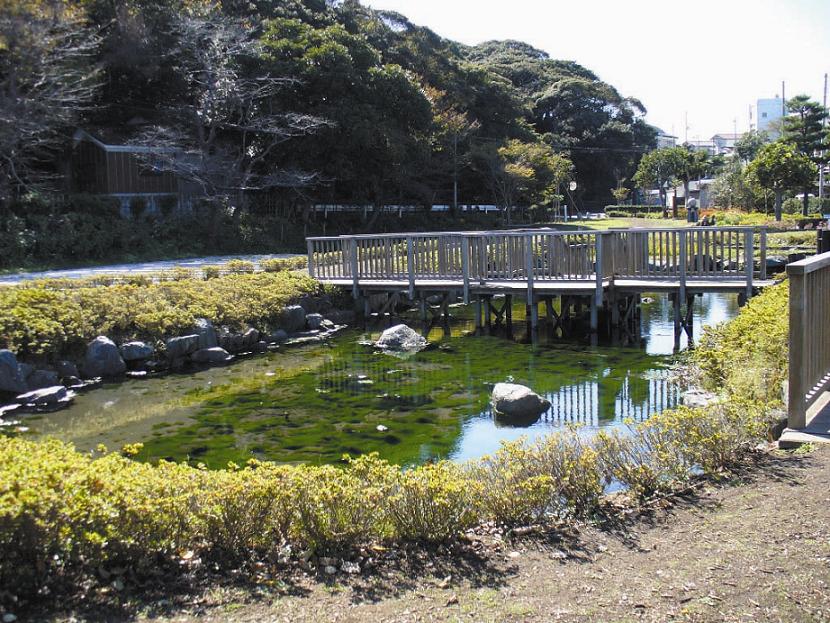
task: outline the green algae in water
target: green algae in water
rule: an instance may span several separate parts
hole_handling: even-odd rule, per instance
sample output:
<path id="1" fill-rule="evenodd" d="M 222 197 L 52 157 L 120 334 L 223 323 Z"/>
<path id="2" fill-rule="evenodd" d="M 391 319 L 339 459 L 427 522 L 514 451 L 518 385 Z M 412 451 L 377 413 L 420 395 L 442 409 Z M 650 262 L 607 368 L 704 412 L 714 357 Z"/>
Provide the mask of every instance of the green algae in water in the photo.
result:
<path id="1" fill-rule="evenodd" d="M 369 336 L 350 330 L 328 344 L 302 347 L 188 375 L 113 384 L 81 396 L 71 409 L 50 415 L 32 426 L 36 434 L 49 434 L 75 442 L 80 449 L 92 449 L 101 441 L 113 448 L 127 443 L 144 442 L 139 459 L 154 461 L 159 459 L 184 460 L 216 468 L 254 458 L 284 462 L 334 463 L 347 454 L 375 452 L 394 463 L 413 464 L 440 457 L 466 459 L 494 451 L 502 440 L 541 436 L 569 422 L 593 427 L 620 425 L 626 417 L 639 421 L 679 401 L 679 389 L 666 378 L 666 367 L 673 359 L 665 354 L 665 340 L 672 332 L 665 303 L 659 301 L 644 308 L 645 347 L 588 346 L 579 342 L 556 341 L 532 345 L 500 337 L 468 336 L 470 310 L 457 308 L 451 336 L 443 338 L 439 329 L 429 335 L 443 346 L 403 359 L 379 353 L 359 342 Z M 494 417 L 488 405 L 492 384 L 507 380 L 526 384 L 552 401 L 551 410 L 533 422 L 506 422 Z M 699 303 L 700 321 L 719 321 L 734 314 L 734 304 L 717 298 Z M 517 335 L 521 335 L 522 306 L 516 306 Z"/>

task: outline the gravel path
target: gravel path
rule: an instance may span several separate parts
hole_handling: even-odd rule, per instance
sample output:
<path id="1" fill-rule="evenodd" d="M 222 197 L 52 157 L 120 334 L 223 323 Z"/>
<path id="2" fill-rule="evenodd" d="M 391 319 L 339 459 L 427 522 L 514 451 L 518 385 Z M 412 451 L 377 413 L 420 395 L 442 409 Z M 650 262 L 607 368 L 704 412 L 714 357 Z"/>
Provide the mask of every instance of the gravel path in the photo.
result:
<path id="1" fill-rule="evenodd" d="M 78 279 L 103 275 L 122 274 L 138 274 L 157 273 L 177 268 L 200 269 L 206 266 L 226 263 L 231 260 L 237 259 L 250 261 L 257 265 L 264 260 L 276 258 L 280 259 L 297 257 L 298 254 L 284 254 L 236 255 L 212 256 L 196 258 L 133 263 L 115 264 L 101 266 L 33 272 L 24 272 L 0 276 L 0 285 L 10 285 L 33 279 L 52 278 L 59 278 Z"/>

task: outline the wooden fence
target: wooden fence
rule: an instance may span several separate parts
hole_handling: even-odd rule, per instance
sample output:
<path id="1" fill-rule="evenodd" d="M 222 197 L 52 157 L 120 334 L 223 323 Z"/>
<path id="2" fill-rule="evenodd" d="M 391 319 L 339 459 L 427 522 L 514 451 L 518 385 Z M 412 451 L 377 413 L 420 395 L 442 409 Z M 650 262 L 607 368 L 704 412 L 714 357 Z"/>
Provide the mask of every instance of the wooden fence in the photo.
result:
<path id="1" fill-rule="evenodd" d="M 404 282 L 413 294 L 416 285 L 449 281 L 463 284 L 466 298 L 470 283 L 524 281 L 531 289 L 534 282 L 580 281 L 597 283 L 599 289 L 604 279 L 626 279 L 676 281 L 681 284 L 695 280 L 718 280 L 745 281 L 748 296 L 752 291 L 756 257 L 758 261 L 757 277 L 766 278 L 766 230 L 742 227 L 707 227 L 676 229 L 636 229 L 597 231 L 512 230 L 508 231 L 366 235 L 308 238 L 309 269 L 312 276 L 324 281 L 350 281 L 357 296 L 361 282 Z"/>
<path id="2" fill-rule="evenodd" d="M 789 316 L 789 370 L 788 425 L 794 429 L 804 429 L 808 423 L 808 413 L 830 387 L 830 252 L 787 265 L 790 287 Z"/>

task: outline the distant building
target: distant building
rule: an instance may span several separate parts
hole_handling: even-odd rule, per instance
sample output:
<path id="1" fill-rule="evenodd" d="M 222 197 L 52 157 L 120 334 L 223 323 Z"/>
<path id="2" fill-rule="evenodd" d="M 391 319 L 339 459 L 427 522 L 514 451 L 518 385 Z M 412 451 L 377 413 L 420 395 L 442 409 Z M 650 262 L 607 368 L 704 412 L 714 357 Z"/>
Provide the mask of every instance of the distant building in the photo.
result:
<path id="1" fill-rule="evenodd" d="M 744 133 L 720 133 L 714 135 L 711 140 L 712 143 L 715 149 L 715 154 L 720 155 L 731 153 L 733 152 L 736 141 L 742 137 Z"/>
<path id="2" fill-rule="evenodd" d="M 668 148 L 675 147 L 677 143 L 677 137 L 673 135 L 668 134 L 661 129 L 656 127 L 657 131 L 657 143 L 656 145 L 658 149 L 663 148 Z"/>
<path id="3" fill-rule="evenodd" d="M 758 99 L 756 108 L 757 114 L 757 131 L 764 131 L 770 134 L 772 138 L 777 138 L 778 134 L 778 124 L 776 122 L 783 117 L 783 109 L 784 105 L 782 99 L 777 96 L 774 98 Z"/>
<path id="4" fill-rule="evenodd" d="M 160 209 L 166 204 L 175 208 L 181 208 L 189 204 L 191 198 L 197 194 L 195 187 L 179 177 L 160 162 L 154 163 L 151 153 L 176 153 L 169 148 L 155 148 L 123 144 L 108 144 L 80 128 L 75 134 L 70 158 L 70 188 L 72 192 L 111 196 L 119 200 L 122 210 L 126 211 L 136 202 L 141 202 L 145 208 L 152 211 Z"/>
<path id="5" fill-rule="evenodd" d="M 706 141 L 696 140 L 692 140 L 683 144 L 696 151 L 702 151 L 707 153 L 712 156 L 718 153 L 716 144 L 711 140 Z"/>

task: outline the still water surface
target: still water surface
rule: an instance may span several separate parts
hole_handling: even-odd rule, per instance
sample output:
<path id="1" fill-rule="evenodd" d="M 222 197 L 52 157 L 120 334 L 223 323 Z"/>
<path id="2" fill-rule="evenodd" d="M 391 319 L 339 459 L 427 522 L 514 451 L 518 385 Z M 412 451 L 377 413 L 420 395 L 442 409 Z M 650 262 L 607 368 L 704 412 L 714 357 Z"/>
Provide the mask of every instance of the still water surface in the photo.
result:
<path id="1" fill-rule="evenodd" d="M 283 462 L 330 463 L 345 455 L 376 451 L 393 462 L 411 464 L 439 457 L 461 460 L 493 452 L 503 440 L 540 436 L 568 423 L 582 423 L 589 429 L 622 425 L 625 419 L 641 420 L 681 402 L 680 388 L 669 379 L 668 368 L 674 360 L 672 309 L 666 297 L 658 295 L 642 308 L 642 338 L 634 346 L 595 345 L 580 339 L 548 340 L 543 329 L 536 344 L 523 342 L 522 307 L 514 311 L 515 340 L 500 336 L 472 336 L 471 309 L 455 308 L 449 337 L 436 327 L 428 337 L 441 346 L 404 359 L 378 353 L 360 343 L 380 333 L 349 330 L 325 345 L 307 346 L 243 360 L 229 366 L 188 374 L 111 384 L 79 396 L 70 410 L 26 419 L 33 436 L 49 435 L 74 442 L 80 450 L 91 449 L 102 443 L 114 450 L 128 443 L 143 442 L 142 460 L 186 460 L 216 468 L 253 457 Z M 533 422 L 505 421 L 494 416 L 488 404 L 492 384 L 511 379 L 547 396 L 552 408 Z M 738 312 L 735 295 L 710 294 L 695 300 L 695 336 L 701 335 L 702 326 L 731 319 Z"/>

